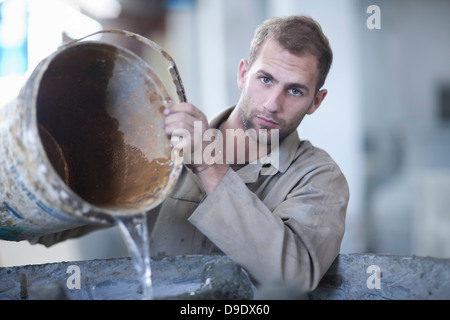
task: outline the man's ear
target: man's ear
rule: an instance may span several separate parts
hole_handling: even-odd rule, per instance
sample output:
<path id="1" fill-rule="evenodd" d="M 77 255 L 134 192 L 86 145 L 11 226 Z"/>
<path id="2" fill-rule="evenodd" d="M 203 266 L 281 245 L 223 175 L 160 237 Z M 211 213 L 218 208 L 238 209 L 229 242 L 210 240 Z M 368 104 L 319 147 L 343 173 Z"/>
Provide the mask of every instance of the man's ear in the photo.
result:
<path id="1" fill-rule="evenodd" d="M 316 96 L 312 104 L 308 110 L 307 114 L 310 115 L 312 115 L 319 107 L 327 95 L 328 93 L 329 92 L 325 89 L 321 90 L 316 94 Z"/>
<path id="2" fill-rule="evenodd" d="M 248 71 L 249 67 L 248 61 L 246 59 L 242 59 L 240 62 L 238 70 L 238 86 L 240 90 L 243 90 L 245 85 L 246 75 Z"/>

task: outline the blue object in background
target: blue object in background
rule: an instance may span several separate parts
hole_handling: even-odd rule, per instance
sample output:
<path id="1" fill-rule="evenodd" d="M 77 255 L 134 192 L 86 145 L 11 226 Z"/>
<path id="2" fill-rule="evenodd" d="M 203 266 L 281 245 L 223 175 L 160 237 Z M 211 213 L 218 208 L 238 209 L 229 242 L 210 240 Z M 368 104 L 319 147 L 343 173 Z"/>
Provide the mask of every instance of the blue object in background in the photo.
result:
<path id="1" fill-rule="evenodd" d="M 12 75 L 22 75 L 26 73 L 28 66 L 27 41 L 27 1 L 7 0 L 0 3 L 0 77 Z"/>
<path id="2" fill-rule="evenodd" d="M 164 4 L 166 9 L 169 10 L 187 10 L 192 9 L 195 5 L 195 1 L 193 0 L 166 0 Z"/>

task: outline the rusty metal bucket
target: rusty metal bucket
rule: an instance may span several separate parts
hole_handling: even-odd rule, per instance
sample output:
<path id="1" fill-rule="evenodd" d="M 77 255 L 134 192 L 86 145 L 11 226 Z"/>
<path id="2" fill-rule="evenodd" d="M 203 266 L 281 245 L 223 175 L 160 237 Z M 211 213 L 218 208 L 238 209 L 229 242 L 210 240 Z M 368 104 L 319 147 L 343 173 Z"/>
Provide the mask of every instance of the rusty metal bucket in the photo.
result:
<path id="1" fill-rule="evenodd" d="M 26 240 L 88 224 L 109 225 L 114 224 L 116 218 L 147 212 L 160 204 L 171 190 L 176 182 L 182 167 L 182 160 L 179 154 L 174 153 L 163 131 L 164 108 L 173 102 L 166 88 L 158 76 L 144 60 L 130 51 L 118 46 L 98 41 L 80 41 L 99 33 L 113 33 L 130 37 L 142 42 L 161 53 L 168 62 L 179 100 L 184 101 L 184 90 L 174 62 L 158 45 L 142 36 L 121 30 L 104 30 L 67 44 L 41 62 L 24 85 L 18 97 L 9 104 L 0 108 L 0 239 L 16 241 Z"/>

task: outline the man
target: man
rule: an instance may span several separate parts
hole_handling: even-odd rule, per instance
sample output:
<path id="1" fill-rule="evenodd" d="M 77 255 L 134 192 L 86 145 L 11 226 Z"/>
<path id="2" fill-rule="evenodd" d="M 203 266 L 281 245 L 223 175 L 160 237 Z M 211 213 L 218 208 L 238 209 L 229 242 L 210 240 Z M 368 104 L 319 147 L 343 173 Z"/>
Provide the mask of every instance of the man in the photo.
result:
<path id="1" fill-rule="evenodd" d="M 210 156 L 186 164 L 173 191 L 159 207 L 149 214 L 149 230 L 151 234 L 151 256 L 170 256 L 200 254 L 225 254 L 245 269 L 256 284 L 274 284 L 287 283 L 303 291 L 314 290 L 339 253 L 344 231 L 349 192 L 346 180 L 336 164 L 327 153 L 298 138 L 297 128 L 305 116 L 314 114 L 328 93 L 323 87 L 332 62 L 332 51 L 319 25 L 310 18 L 302 16 L 269 19 L 257 29 L 251 45 L 249 60 L 240 61 L 238 72 L 238 85 L 242 92 L 240 99 L 235 107 L 225 110 L 209 124 L 204 114 L 192 104 L 184 103 L 171 106 L 166 110 L 165 131 L 177 149 L 183 149 L 185 159 L 194 159 L 198 150 L 203 156 L 208 145 L 196 139 L 195 128 L 201 128 L 202 135 L 212 128 L 216 129 L 218 146 Z M 91 229 L 87 229 L 43 237 L 39 242 L 49 245 L 66 237 L 78 236 Z M 247 132 L 244 142 L 236 142 L 235 137 L 226 133 L 240 131 Z M 244 143 L 244 150 L 239 157 L 238 150 Z M 269 159 L 271 169 L 266 166 Z"/>
<path id="2" fill-rule="evenodd" d="M 223 252 L 244 268 L 257 283 L 287 282 L 305 291 L 313 290 L 338 255 L 344 231 L 345 216 L 349 195 L 347 182 L 336 164 L 325 152 L 312 146 L 309 142 L 299 140 L 297 128 L 305 116 L 313 114 L 319 107 L 328 92 L 322 88 L 332 62 L 332 51 L 318 24 L 309 17 L 271 18 L 257 29 L 251 48 L 249 60 L 241 60 L 238 72 L 238 84 L 242 94 L 237 106 L 222 113 L 208 125 L 205 115 L 194 106 L 188 103 L 171 106 L 166 112 L 165 131 L 169 138 L 177 137 L 180 132 L 189 132 L 194 137 L 195 124 L 201 124 L 203 132 L 211 128 L 220 128 L 224 148 L 216 154 L 215 160 L 189 164 L 183 172 L 175 189 L 161 207 L 158 214 L 151 215 L 152 220 L 151 254 L 158 255 L 208 254 Z M 260 153 L 248 152 L 250 144 L 246 144 L 245 165 L 234 155 L 234 163 L 226 154 L 230 151 L 226 131 L 239 129 L 254 132 L 248 137 L 268 146 Z M 271 146 L 275 132 L 279 137 L 279 165 L 271 175 L 262 175 L 264 159 L 278 145 Z M 205 147 L 201 142 L 192 140 L 189 145 Z"/>

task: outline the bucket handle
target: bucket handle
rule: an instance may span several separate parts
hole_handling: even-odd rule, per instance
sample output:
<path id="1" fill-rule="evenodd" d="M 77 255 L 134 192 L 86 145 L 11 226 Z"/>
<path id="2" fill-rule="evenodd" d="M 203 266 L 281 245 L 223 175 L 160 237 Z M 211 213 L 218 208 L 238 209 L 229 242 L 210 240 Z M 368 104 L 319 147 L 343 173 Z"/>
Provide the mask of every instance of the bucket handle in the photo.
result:
<path id="1" fill-rule="evenodd" d="M 123 30 L 113 29 L 108 30 L 102 30 L 78 39 L 69 42 L 62 45 L 62 47 L 66 47 L 98 34 L 107 33 L 123 35 L 137 40 L 145 44 L 162 55 L 169 63 L 168 69 L 171 75 L 174 86 L 175 86 L 179 101 L 182 103 L 187 101 L 184 87 L 177 67 L 175 62 L 171 56 L 159 45 L 153 41 L 138 34 L 131 32 Z"/>

